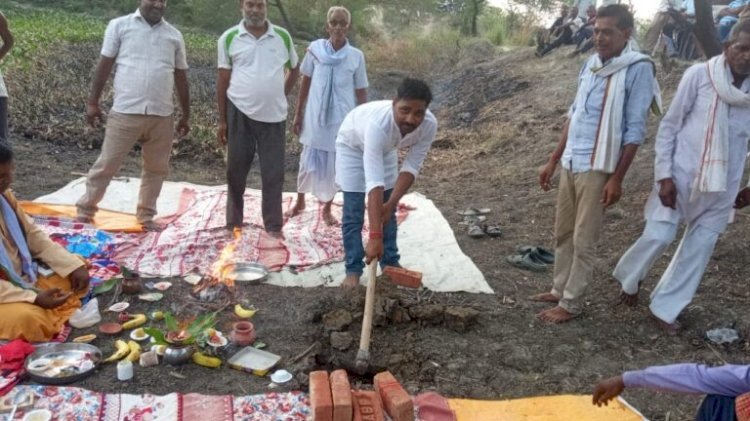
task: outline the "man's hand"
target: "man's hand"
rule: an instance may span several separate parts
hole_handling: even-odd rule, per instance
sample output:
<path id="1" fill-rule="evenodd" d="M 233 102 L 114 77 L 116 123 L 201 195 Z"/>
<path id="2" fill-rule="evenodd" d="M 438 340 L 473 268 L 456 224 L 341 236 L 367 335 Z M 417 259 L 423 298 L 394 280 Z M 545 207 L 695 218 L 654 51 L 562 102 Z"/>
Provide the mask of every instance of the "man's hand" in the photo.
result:
<path id="1" fill-rule="evenodd" d="M 544 191 L 549 191 L 551 188 L 551 179 L 554 174 L 557 165 L 556 161 L 551 160 L 540 170 L 538 175 L 539 183 L 541 187 Z"/>
<path id="2" fill-rule="evenodd" d="M 187 136 L 187 135 L 190 131 L 189 118 L 188 116 L 182 116 L 178 122 L 177 129 L 178 136 L 181 138 Z"/>
<path id="3" fill-rule="evenodd" d="M 301 116 L 297 116 L 294 121 L 292 127 L 292 131 L 296 136 L 300 136 L 302 129 L 303 125 L 302 118 L 299 117 Z"/>
<path id="4" fill-rule="evenodd" d="M 618 202 L 622 195 L 622 189 L 620 180 L 614 177 L 610 177 L 610 178 L 605 185 L 602 194 L 601 202 L 605 208 L 613 205 Z"/>
<path id="5" fill-rule="evenodd" d="M 88 124 L 93 128 L 97 128 L 103 120 L 103 114 L 100 107 L 98 103 L 88 103 L 86 106 L 86 119 Z"/>
<path id="6" fill-rule="evenodd" d="M 53 309 L 61 305 L 66 302 L 68 298 L 72 295 L 72 292 L 64 292 L 56 287 L 52 289 L 44 290 L 38 293 L 36 298 L 34 304 L 45 309 Z"/>
<path id="7" fill-rule="evenodd" d="M 593 404 L 600 407 L 603 405 L 608 405 L 608 402 L 621 394 L 625 388 L 624 382 L 622 376 L 617 376 L 601 381 L 595 388 L 593 394 Z"/>
<path id="8" fill-rule="evenodd" d="M 660 188 L 659 193 L 659 197 L 662 205 L 669 208 L 676 209 L 677 191 L 676 187 L 672 178 L 667 178 L 665 179 L 659 180 Z"/>
<path id="9" fill-rule="evenodd" d="M 219 143 L 224 148 L 227 144 L 227 126 L 226 122 L 221 122 L 218 124 L 217 131 L 217 139 Z"/>
<path id="10" fill-rule="evenodd" d="M 749 205 L 750 205 L 750 187 L 744 187 L 738 194 L 736 198 L 734 208 L 737 209 L 741 209 Z"/>
<path id="11" fill-rule="evenodd" d="M 70 274 L 70 280 L 72 289 L 77 292 L 87 290 L 89 285 L 90 276 L 88 270 L 85 266 L 81 266 L 75 270 Z"/>
<path id="12" fill-rule="evenodd" d="M 368 264 L 374 260 L 380 260 L 383 254 L 384 247 L 382 238 L 380 239 L 369 239 L 365 251 L 365 262 Z"/>

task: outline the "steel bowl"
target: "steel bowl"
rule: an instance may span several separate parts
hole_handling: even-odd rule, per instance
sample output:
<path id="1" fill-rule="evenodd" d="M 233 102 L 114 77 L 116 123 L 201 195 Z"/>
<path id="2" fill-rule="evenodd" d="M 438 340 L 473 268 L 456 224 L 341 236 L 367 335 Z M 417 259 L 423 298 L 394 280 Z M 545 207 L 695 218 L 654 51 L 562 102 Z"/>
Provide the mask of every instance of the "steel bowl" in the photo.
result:
<path id="1" fill-rule="evenodd" d="M 168 345 L 166 346 L 163 358 L 163 362 L 170 365 L 175 366 L 184 364 L 190 361 L 195 349 L 192 345 L 177 346 L 173 345 Z"/>
<path id="2" fill-rule="evenodd" d="M 248 283 L 254 284 L 262 282 L 267 276 L 269 272 L 267 268 L 262 264 L 249 262 L 235 262 L 225 265 L 222 271 L 226 280 L 230 280 L 235 282 Z"/>
<path id="3" fill-rule="evenodd" d="M 102 359 L 102 353 L 100 349 L 90 344 L 76 343 L 63 343 L 43 346 L 39 347 L 35 352 L 28 356 L 25 362 L 24 367 L 32 380 L 38 383 L 53 385 L 60 385 L 72 383 L 85 378 L 92 374 Z M 67 360 L 71 361 L 84 360 L 90 360 L 93 364 L 86 368 L 71 366 L 66 369 L 70 374 L 60 373 L 60 375 L 53 376 L 45 374 L 45 370 L 41 369 L 44 365 L 43 361 Z"/>

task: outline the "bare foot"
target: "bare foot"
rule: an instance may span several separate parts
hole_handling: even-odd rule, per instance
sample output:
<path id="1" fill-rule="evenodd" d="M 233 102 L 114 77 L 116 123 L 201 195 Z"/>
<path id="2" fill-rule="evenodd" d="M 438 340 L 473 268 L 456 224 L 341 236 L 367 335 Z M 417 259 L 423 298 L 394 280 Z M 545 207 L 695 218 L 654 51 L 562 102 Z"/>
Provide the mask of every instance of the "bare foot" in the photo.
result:
<path id="1" fill-rule="evenodd" d="M 351 289 L 356 287 L 359 285 L 360 277 L 359 275 L 354 274 L 350 274 L 345 277 L 345 278 L 341 286 L 346 289 Z"/>
<path id="2" fill-rule="evenodd" d="M 622 291 L 621 290 L 619 301 L 622 304 L 624 304 L 629 307 L 634 307 L 637 305 L 638 301 L 638 291 L 634 294 L 627 294 L 626 292 Z"/>
<path id="3" fill-rule="evenodd" d="M 577 316 L 571 313 L 559 306 L 557 306 L 551 309 L 545 310 L 537 314 L 537 317 L 541 320 L 549 323 L 553 323 L 557 324 L 566 322 Z"/>
<path id="4" fill-rule="evenodd" d="M 679 333 L 682 326 L 678 321 L 670 324 L 655 315 L 649 309 L 649 314 L 651 318 L 655 320 L 659 328 L 665 332 L 669 336 L 675 336 Z"/>
<path id="5" fill-rule="evenodd" d="M 329 209 L 328 213 L 324 211 L 323 215 L 323 219 L 325 223 L 329 226 L 338 226 L 339 224 L 338 220 L 331 214 Z"/>
<path id="6" fill-rule="evenodd" d="M 167 227 L 154 221 L 147 221 L 140 224 L 142 225 L 142 226 L 145 231 L 152 232 L 160 232 L 162 231 Z"/>
<path id="7" fill-rule="evenodd" d="M 77 222 L 89 224 L 91 224 L 94 222 L 93 217 L 86 216 L 84 215 L 80 215 L 75 218 L 76 223 Z"/>
<path id="8" fill-rule="evenodd" d="M 292 208 L 286 212 L 285 212 L 284 216 L 288 218 L 291 218 L 297 216 L 303 212 L 305 208 L 305 203 L 303 199 L 303 201 L 297 200 L 293 208 Z"/>
<path id="9" fill-rule="evenodd" d="M 558 297 L 551 293 L 541 293 L 543 294 L 538 294 L 528 297 L 528 301 L 543 302 L 553 303 L 557 304 L 558 303 L 560 299 Z"/>

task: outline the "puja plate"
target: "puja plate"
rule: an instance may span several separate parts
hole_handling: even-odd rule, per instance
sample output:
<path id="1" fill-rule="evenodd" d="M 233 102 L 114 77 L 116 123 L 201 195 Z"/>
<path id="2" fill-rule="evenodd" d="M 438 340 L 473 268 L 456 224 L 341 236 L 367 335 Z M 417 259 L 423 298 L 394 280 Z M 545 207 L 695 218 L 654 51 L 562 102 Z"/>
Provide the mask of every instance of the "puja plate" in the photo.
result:
<path id="1" fill-rule="evenodd" d="M 244 262 L 228 263 L 221 272 L 225 274 L 225 278 L 236 282 L 251 283 L 259 283 L 265 279 L 269 272 L 267 268 L 263 265 L 258 263 Z"/>
<path id="2" fill-rule="evenodd" d="M 32 380 L 38 383 L 54 385 L 69 384 L 91 375 L 103 357 L 100 349 L 92 345 L 80 343 L 63 343 L 43 346 L 38 347 L 25 361 L 25 368 Z"/>
<path id="3" fill-rule="evenodd" d="M 257 349 L 250 346 L 248 346 L 241 349 L 228 360 L 228 364 L 235 369 L 248 372 L 260 376 L 265 376 L 271 368 L 272 368 L 281 360 L 281 356 Z"/>

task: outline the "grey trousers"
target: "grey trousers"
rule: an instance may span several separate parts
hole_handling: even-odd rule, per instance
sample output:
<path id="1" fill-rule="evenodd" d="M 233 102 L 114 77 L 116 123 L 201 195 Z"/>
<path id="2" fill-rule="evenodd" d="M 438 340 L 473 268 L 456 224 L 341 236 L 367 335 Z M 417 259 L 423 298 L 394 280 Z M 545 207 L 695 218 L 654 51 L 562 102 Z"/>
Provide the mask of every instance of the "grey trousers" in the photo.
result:
<path id="1" fill-rule="evenodd" d="M 286 121 L 275 123 L 258 122 L 249 118 L 228 100 L 227 105 L 228 144 L 227 148 L 227 177 L 228 191 L 226 216 L 227 228 L 241 227 L 244 219 L 244 202 L 243 197 L 247 179 L 256 151 L 259 156 L 262 188 L 262 215 L 266 232 L 280 232 L 283 224 L 282 203 L 282 195 L 284 180 L 285 146 Z"/>

